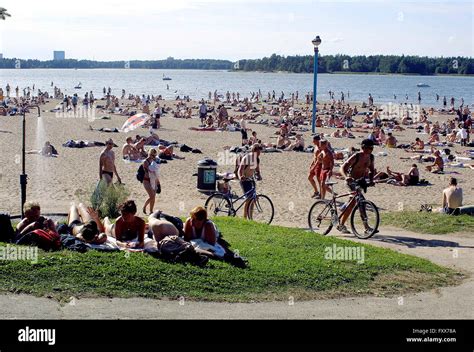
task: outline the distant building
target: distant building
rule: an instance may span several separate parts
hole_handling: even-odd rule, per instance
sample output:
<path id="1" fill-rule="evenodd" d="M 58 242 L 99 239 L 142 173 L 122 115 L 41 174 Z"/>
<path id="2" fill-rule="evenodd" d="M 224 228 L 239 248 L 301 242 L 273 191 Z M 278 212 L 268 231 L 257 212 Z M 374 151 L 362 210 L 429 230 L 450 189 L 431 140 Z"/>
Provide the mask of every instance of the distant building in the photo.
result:
<path id="1" fill-rule="evenodd" d="M 3 55 L 4 54 L 0 53 L 0 59 L 3 59 Z"/>
<path id="2" fill-rule="evenodd" d="M 65 51 L 54 51 L 54 60 L 65 60 Z"/>

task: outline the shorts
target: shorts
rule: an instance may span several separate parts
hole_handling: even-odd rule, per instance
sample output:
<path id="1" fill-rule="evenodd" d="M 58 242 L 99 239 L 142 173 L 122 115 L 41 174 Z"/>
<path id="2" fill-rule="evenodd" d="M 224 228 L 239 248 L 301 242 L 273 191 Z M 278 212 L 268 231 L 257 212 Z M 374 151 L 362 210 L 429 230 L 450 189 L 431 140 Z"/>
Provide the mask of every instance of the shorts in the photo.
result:
<path id="1" fill-rule="evenodd" d="M 255 190 L 256 184 L 255 186 L 255 181 L 251 180 L 241 180 L 240 183 L 242 189 L 244 193 L 244 195 L 251 191 L 253 189 L 255 194 Z"/>
<path id="2" fill-rule="evenodd" d="M 311 170 L 310 171 L 310 176 L 314 177 L 315 176 L 319 179 L 322 167 L 322 164 L 316 164 L 316 166 L 313 166 Z"/>
<path id="3" fill-rule="evenodd" d="M 113 177 L 113 172 L 102 171 L 102 175 L 103 174 L 109 175 L 112 179 Z"/>
<path id="4" fill-rule="evenodd" d="M 207 117 L 207 113 L 200 113 L 200 117 L 201 119 L 205 119 Z"/>
<path id="5" fill-rule="evenodd" d="M 332 175 L 332 169 L 321 169 L 319 178 L 321 182 L 321 183 L 325 183 Z"/>
<path id="6" fill-rule="evenodd" d="M 248 135 L 246 130 L 244 129 L 241 130 L 242 138 L 244 140 L 248 140 Z"/>

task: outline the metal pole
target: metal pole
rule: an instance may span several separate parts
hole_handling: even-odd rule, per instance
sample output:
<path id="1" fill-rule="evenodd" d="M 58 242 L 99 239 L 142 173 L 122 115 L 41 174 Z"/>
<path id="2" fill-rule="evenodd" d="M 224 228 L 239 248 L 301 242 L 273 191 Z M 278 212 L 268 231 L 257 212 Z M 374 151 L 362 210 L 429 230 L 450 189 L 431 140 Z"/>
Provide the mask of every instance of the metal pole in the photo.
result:
<path id="1" fill-rule="evenodd" d="M 315 52 L 314 61 L 314 76 L 313 97 L 313 103 L 312 124 L 312 133 L 314 134 L 316 131 L 316 125 L 315 127 L 316 121 L 316 114 L 317 110 L 316 106 L 317 88 L 317 83 L 318 63 L 318 47 L 315 47 L 314 52 Z"/>
<path id="2" fill-rule="evenodd" d="M 24 217 L 24 205 L 26 201 L 26 191 L 27 179 L 25 161 L 25 157 L 26 153 L 25 149 L 26 131 L 26 109 L 25 107 L 23 111 L 22 142 L 22 174 L 20 175 L 21 197 L 21 212 L 22 220 Z"/>

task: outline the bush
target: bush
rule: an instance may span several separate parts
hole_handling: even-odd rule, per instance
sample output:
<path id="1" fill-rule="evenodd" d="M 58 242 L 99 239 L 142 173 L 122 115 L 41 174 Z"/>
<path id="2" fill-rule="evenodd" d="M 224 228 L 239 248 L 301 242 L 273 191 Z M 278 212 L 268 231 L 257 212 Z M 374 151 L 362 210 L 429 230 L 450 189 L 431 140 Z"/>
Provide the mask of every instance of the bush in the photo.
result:
<path id="1" fill-rule="evenodd" d="M 127 189 L 123 185 L 119 184 L 108 186 L 105 181 L 100 181 L 97 185 L 95 189 L 92 193 L 90 197 L 90 201 L 92 208 L 99 212 L 99 216 L 104 217 L 115 218 L 120 215 L 118 208 L 120 204 L 127 200 L 129 193 Z"/>

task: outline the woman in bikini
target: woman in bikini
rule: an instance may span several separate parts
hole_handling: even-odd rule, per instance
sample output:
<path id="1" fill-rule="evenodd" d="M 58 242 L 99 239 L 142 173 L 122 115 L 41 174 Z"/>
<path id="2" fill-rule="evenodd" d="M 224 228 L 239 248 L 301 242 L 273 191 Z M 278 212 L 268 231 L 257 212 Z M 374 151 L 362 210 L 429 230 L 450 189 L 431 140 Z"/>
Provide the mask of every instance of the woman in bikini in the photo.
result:
<path id="1" fill-rule="evenodd" d="M 121 216 L 117 218 L 115 224 L 111 224 L 108 218 L 104 218 L 104 224 L 108 235 L 116 238 L 118 246 L 128 248 L 144 248 L 145 222 L 142 218 L 136 216 L 137 208 L 135 203 L 132 199 L 120 204 L 119 209 Z"/>
<path id="2" fill-rule="evenodd" d="M 143 207 L 143 214 L 147 214 L 146 208 L 149 206 L 150 210 L 149 214 L 153 213 L 154 206 L 156 197 L 156 186 L 151 184 L 149 167 L 152 162 L 156 162 L 157 154 L 157 149 L 152 148 L 149 152 L 147 157 L 142 164 L 144 169 L 145 173 L 143 181 L 143 185 L 148 195 L 148 198 L 145 203 Z"/>

